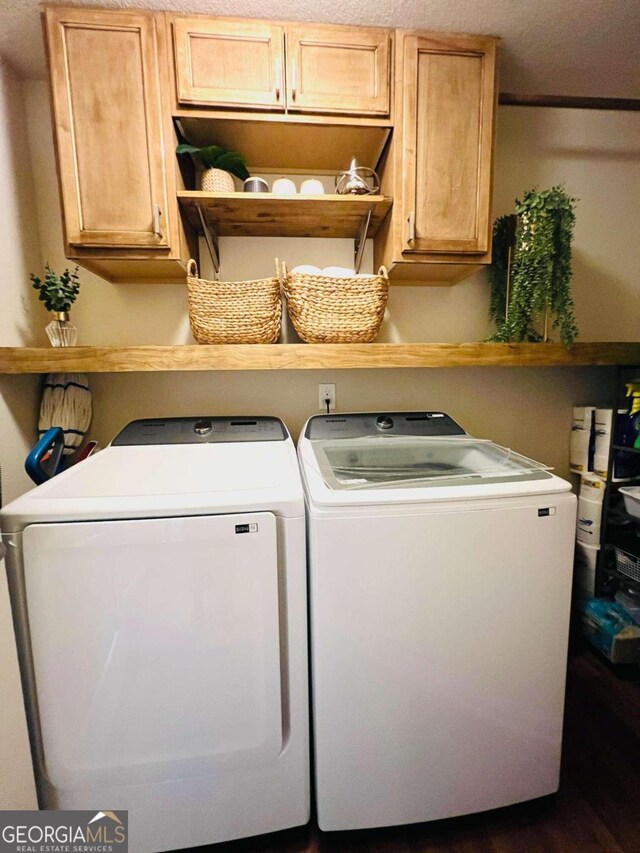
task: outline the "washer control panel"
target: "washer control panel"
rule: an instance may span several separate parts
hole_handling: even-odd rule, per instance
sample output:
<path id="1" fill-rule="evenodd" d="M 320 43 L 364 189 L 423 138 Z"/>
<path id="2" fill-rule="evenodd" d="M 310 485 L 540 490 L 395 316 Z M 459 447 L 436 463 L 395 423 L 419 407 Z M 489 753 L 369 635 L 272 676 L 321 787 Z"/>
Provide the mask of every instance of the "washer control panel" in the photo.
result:
<path id="1" fill-rule="evenodd" d="M 288 433 L 282 421 L 278 418 L 261 416 L 255 417 L 210 417 L 154 419 L 133 421 L 124 428 L 112 442 L 112 446 L 153 445 L 172 445 L 177 444 L 282 441 L 288 437 Z"/>
<path id="2" fill-rule="evenodd" d="M 382 434 L 404 436 L 447 436 L 466 435 L 465 431 L 447 414 L 440 412 L 383 412 L 375 413 L 320 415 L 311 418 L 306 426 L 305 437 L 311 440 L 321 440 L 333 438 L 356 438 Z"/>

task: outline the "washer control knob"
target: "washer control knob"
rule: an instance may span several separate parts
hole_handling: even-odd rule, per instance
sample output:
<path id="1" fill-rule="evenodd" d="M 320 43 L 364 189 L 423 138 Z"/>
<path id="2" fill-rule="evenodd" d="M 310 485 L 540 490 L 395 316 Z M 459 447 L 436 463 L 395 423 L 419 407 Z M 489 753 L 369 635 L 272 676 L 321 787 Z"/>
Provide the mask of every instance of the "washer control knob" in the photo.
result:
<path id="1" fill-rule="evenodd" d="M 393 419 L 388 416 L 381 415 L 377 419 L 376 424 L 378 428 L 384 430 L 391 429 L 394 425 Z"/>
<path id="2" fill-rule="evenodd" d="M 211 421 L 207 420 L 198 420 L 194 425 L 194 432 L 199 435 L 206 435 L 212 431 L 212 425 Z"/>

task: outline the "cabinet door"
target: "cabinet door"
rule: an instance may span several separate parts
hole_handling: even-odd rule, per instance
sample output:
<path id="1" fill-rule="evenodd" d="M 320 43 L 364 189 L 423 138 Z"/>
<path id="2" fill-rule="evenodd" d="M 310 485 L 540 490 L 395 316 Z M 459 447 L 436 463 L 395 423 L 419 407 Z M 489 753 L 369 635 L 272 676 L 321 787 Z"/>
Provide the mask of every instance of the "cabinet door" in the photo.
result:
<path id="1" fill-rule="evenodd" d="M 495 39 L 479 37 L 434 35 L 430 36 L 408 36 L 404 42 L 403 83 L 403 215 L 404 221 L 403 252 L 482 254 L 489 250 L 492 143 L 495 106 Z"/>
<path id="2" fill-rule="evenodd" d="M 168 248 L 169 242 L 163 213 L 167 211 L 167 201 L 162 124 L 158 78 L 158 61 L 154 18 L 145 14 L 51 7 L 45 12 L 52 84 L 55 130 L 67 240 L 72 246 Z"/>
<path id="3" fill-rule="evenodd" d="M 283 61 L 284 40 L 282 27 L 259 21 L 238 21 L 201 17 L 176 16 L 173 21 L 177 91 L 178 103 L 234 107 L 253 107 L 265 109 L 284 110 Z"/>
<path id="4" fill-rule="evenodd" d="M 389 111 L 389 78 L 391 33 L 387 30 L 337 26 L 301 25 L 287 25 L 287 97 L 289 110 L 326 112 L 362 115 L 387 115 Z"/>

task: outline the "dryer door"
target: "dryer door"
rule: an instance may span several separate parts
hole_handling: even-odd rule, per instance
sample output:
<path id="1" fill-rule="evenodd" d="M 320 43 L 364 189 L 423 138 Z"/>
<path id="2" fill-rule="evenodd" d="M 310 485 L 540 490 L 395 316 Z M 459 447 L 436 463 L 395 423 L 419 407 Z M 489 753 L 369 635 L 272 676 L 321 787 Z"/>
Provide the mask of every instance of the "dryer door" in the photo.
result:
<path id="1" fill-rule="evenodd" d="M 24 532 L 25 580 L 46 775 L 55 787 L 66 789 L 92 784 L 132 784 L 207 774 L 219 769 L 272 761 L 282 748 L 282 729 L 276 517 L 270 512 L 219 516 L 31 525 Z"/>

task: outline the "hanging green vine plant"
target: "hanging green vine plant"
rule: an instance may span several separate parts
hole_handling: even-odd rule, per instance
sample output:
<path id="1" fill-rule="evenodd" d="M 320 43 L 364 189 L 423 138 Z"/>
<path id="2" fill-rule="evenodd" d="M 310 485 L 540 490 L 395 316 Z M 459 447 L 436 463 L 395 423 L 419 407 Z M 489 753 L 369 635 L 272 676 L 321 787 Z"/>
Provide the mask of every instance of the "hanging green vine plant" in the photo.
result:
<path id="1" fill-rule="evenodd" d="M 505 216 L 496 220 L 493 231 L 493 261 L 489 273 L 491 285 L 490 318 L 496 323 L 496 332 L 488 340 L 496 342 L 536 342 L 545 339 L 547 321 L 551 320 L 553 329 L 559 329 L 560 341 L 569 347 L 578 335 L 570 288 L 571 272 L 571 243 L 575 220 L 574 207 L 576 199 L 569 197 L 562 187 L 557 186 L 547 190 L 530 190 L 516 201 L 517 222 L 514 247 L 509 265 L 510 225 L 511 217 Z M 545 326 L 545 335 L 539 328 Z"/>

